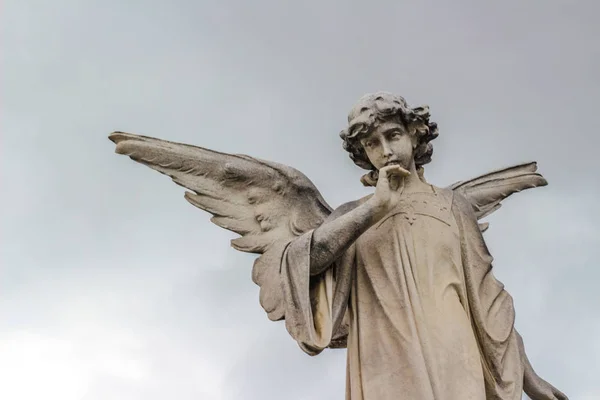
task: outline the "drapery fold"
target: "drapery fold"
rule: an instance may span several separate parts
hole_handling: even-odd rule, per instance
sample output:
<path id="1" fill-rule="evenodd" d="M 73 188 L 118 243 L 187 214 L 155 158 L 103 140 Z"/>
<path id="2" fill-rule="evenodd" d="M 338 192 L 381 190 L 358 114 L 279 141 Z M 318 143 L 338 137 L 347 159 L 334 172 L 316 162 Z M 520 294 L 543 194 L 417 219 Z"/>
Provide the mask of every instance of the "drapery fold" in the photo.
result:
<path id="1" fill-rule="evenodd" d="M 454 218 L 459 234 L 455 240 L 460 240 L 460 263 L 462 267 L 462 290 L 466 291 L 467 306 L 464 311 L 468 316 L 481 358 L 487 400 L 516 400 L 522 397 L 523 368 L 514 326 L 515 313 L 511 296 L 505 290 L 503 284 L 494 277 L 492 270 L 492 258 L 488 250 L 471 207 L 465 198 L 449 190 L 442 193 L 451 203 L 450 215 Z M 310 277 L 310 249 L 313 231 L 309 231 L 286 245 L 281 258 L 281 281 L 286 303 L 285 320 L 287 330 L 307 354 L 316 355 L 328 347 L 343 347 L 346 342 L 348 331 L 358 332 L 356 313 L 349 311 L 351 290 L 357 290 L 353 282 L 356 278 L 356 245 L 352 245 L 325 273 Z M 348 384 L 355 384 L 366 377 L 360 370 L 348 370 Z M 380 400 L 375 398 L 364 397 L 361 389 L 353 391 L 360 396 L 346 395 L 353 400 Z M 389 382 L 389 390 L 398 390 L 397 396 L 401 394 L 402 383 Z M 349 353 L 356 353 L 358 349 L 348 348 Z M 402 268 L 402 260 L 397 260 L 398 268 Z M 359 323 L 366 323 L 363 316 Z M 353 373 L 361 376 L 353 379 Z M 349 354 L 349 361 L 354 356 Z"/>

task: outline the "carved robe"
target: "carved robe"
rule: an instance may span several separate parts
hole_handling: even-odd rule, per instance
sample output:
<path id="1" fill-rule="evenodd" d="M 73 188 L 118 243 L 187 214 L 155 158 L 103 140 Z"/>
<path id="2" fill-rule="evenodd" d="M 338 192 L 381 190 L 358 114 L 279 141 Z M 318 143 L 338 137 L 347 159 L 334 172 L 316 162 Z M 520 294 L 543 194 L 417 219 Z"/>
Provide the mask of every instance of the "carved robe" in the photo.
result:
<path id="1" fill-rule="evenodd" d="M 359 237 L 326 272 L 318 276 L 310 276 L 310 249 L 312 230 L 289 243 L 282 255 L 281 275 L 286 305 L 286 328 L 307 354 L 315 355 L 328 347 L 347 346 L 347 373 L 346 396 L 347 400 L 395 400 L 400 399 L 433 400 L 467 400 L 471 399 L 516 400 L 522 397 L 523 370 L 514 328 L 514 311 L 512 299 L 492 273 L 492 261 L 470 204 L 461 195 L 431 186 L 432 192 L 405 194 L 402 204 Z"/>

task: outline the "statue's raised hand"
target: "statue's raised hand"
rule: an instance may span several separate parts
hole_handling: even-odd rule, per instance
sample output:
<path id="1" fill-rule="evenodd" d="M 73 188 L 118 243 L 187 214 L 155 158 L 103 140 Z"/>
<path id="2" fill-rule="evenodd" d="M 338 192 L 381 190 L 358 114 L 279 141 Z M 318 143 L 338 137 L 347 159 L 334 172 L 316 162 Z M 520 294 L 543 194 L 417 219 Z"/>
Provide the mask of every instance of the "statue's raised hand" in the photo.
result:
<path id="1" fill-rule="evenodd" d="M 398 165 L 391 165 L 383 167 L 379 171 L 379 175 L 374 195 L 369 201 L 375 206 L 376 210 L 383 215 L 392 210 L 397 206 L 404 187 L 404 181 L 405 177 L 409 176 L 410 172 Z"/>

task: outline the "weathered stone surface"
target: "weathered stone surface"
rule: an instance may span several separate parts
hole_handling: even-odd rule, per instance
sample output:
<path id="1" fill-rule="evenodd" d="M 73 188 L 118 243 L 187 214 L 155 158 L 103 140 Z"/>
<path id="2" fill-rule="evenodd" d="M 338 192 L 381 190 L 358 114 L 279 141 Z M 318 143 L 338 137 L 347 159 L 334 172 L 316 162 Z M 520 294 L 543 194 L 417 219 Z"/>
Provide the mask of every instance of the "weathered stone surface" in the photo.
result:
<path id="1" fill-rule="evenodd" d="M 440 189 L 424 179 L 424 167 L 433 157 L 432 141 L 438 136 L 437 125 L 431 121 L 428 107 L 410 108 L 402 97 L 382 92 L 364 96 L 350 112 L 347 127 L 340 133 L 343 145 L 357 165 L 369 171 L 360 182 L 375 189 L 373 194 L 331 210 L 314 185 L 302 173 L 285 165 L 122 132 L 110 134 L 118 152 L 169 176 L 178 184 L 190 190 L 184 197 L 192 204 L 212 214 L 212 223 L 242 235 L 231 243 L 237 250 L 259 254 L 253 268 L 253 281 L 260 286 L 260 302 L 271 320 L 284 320 L 288 332 L 305 352 L 313 356 L 328 348 L 348 348 L 346 397 L 353 400 L 418 399 L 487 399 L 520 400 L 523 390 L 534 400 L 567 399 L 565 395 L 537 375 L 527 359 L 522 339 L 514 327 L 514 310 L 512 298 L 492 273 L 492 260 L 482 235 L 488 225 L 479 221 L 499 208 L 502 201 L 515 192 L 547 184 L 534 162 L 499 170 Z"/>

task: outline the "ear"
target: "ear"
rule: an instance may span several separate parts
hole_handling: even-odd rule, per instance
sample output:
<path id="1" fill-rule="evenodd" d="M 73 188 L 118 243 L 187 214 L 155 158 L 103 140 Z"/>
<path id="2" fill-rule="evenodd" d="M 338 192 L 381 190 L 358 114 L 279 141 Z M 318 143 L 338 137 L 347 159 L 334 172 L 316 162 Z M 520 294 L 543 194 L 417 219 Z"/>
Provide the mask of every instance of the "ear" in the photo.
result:
<path id="1" fill-rule="evenodd" d="M 409 133 L 411 138 L 413 151 L 414 150 L 418 147 L 418 141 L 417 134 L 418 136 L 417 127 L 413 124 L 411 124 L 408 128 Z"/>
<path id="2" fill-rule="evenodd" d="M 413 150 L 416 150 L 419 144 L 419 141 L 417 137 L 417 133 L 415 130 L 415 134 L 414 132 L 411 138 L 412 140 L 412 146 Z"/>

